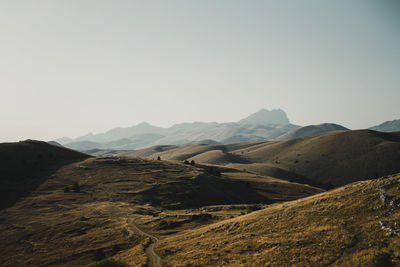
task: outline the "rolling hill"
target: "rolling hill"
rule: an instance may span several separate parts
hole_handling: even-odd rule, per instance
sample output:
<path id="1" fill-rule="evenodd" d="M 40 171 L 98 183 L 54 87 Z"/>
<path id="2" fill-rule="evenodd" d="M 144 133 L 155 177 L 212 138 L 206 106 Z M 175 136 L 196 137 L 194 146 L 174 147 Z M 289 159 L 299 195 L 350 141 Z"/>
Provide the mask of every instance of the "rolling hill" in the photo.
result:
<path id="1" fill-rule="evenodd" d="M 56 145 L 49 144 L 45 142 L 31 140 L 27 140 L 16 143 L 1 143 L 0 146 L 0 209 L 10 206 L 16 202 L 19 198 L 28 194 L 46 180 L 50 174 L 54 172 L 63 165 L 82 160 L 91 156 Z"/>
<path id="2" fill-rule="evenodd" d="M 326 188 L 342 185 L 363 179 L 371 178 L 399 172 L 400 168 L 400 133 L 384 133 L 368 130 L 357 130 L 355 131 L 341 131 L 331 132 L 312 137 L 298 138 L 285 141 L 257 142 L 249 142 L 227 145 L 189 145 L 173 147 L 163 150 L 157 151 L 157 147 L 137 151 L 123 152 L 123 155 L 137 156 L 153 158 L 159 156 L 166 159 L 183 160 L 194 160 L 201 163 L 217 164 L 261 174 Z"/>
<path id="3" fill-rule="evenodd" d="M 134 216 L 141 220 L 151 218 L 160 230 L 167 235 L 192 227 L 196 227 L 218 221 L 256 205 L 264 205 L 301 198 L 323 192 L 317 188 L 229 168 L 196 164 L 195 166 L 173 161 L 153 160 L 125 157 L 107 157 L 91 158 L 87 155 L 60 147 L 37 141 L 27 141 L 0 145 L 2 164 L 2 189 L 18 191 L 22 189 L 24 194 L 15 199 L 12 194 L 2 196 L 8 206 L 0 211 L 0 244 L 2 251 L 0 266 L 83 266 L 105 257 L 117 256 L 132 250 L 141 252 L 132 263 L 146 263 L 146 256 L 143 252 L 143 247 L 149 242 L 139 233 L 131 229 L 126 220 Z M 180 219 L 172 225 L 179 228 L 172 231 L 165 227 L 173 227 L 169 223 L 161 224 L 164 219 Z M 206 215 L 199 210 L 206 207 L 212 207 Z M 223 213 L 215 206 L 223 205 Z"/>
<path id="4" fill-rule="evenodd" d="M 318 135 L 329 132 L 336 131 L 343 131 L 350 130 L 338 124 L 327 123 L 323 123 L 325 124 L 313 125 L 306 126 L 299 128 L 295 129 L 289 132 L 278 137 L 279 140 L 285 140 L 302 137 L 309 137 Z"/>
<path id="5" fill-rule="evenodd" d="M 289 266 L 398 266 L 400 262 L 399 240 L 400 232 L 398 221 L 400 217 L 399 194 L 400 174 L 390 177 L 354 183 L 334 190 L 294 201 L 271 205 L 264 209 L 252 213 L 183 232 L 178 234 L 164 237 L 156 248 L 165 266 Z"/>

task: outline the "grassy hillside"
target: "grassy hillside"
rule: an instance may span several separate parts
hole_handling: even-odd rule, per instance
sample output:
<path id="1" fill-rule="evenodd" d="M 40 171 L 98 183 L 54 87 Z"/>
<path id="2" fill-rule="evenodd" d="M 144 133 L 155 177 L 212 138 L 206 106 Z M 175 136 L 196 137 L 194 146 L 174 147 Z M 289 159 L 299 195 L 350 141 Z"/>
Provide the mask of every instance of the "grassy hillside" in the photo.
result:
<path id="1" fill-rule="evenodd" d="M 198 165 L 194 166 L 178 162 L 132 158 L 103 157 L 83 159 L 60 167 L 47 174 L 46 178 L 31 192 L 12 206 L 0 211 L 0 246 L 3 250 L 0 259 L 0 266 L 80 266 L 91 263 L 102 257 L 120 257 L 128 255 L 123 259 L 133 265 L 146 264 L 146 256 L 142 249 L 148 242 L 145 238 L 127 224 L 127 219 L 133 217 L 144 223 L 141 227 L 153 229 L 166 236 L 192 228 L 196 228 L 234 216 L 260 205 L 267 205 L 273 203 L 296 199 L 322 192 L 320 189 L 227 168 Z M 43 143 L 28 143 L 40 148 Z M 18 160 L 13 166 L 18 169 Z M 134 258 L 128 258 L 133 252 Z"/>
<path id="2" fill-rule="evenodd" d="M 296 174 L 301 175 L 309 179 L 323 183 L 338 186 L 353 182 L 361 179 L 378 177 L 389 174 L 396 173 L 400 171 L 400 133 L 384 133 L 366 130 L 355 131 L 333 132 L 313 137 L 305 138 L 300 138 L 287 141 L 270 143 L 236 151 L 234 152 L 243 156 L 250 161 L 256 163 L 262 163 L 269 166 L 277 167 Z"/>
<path id="3" fill-rule="evenodd" d="M 329 265 L 340 266 L 392 266 L 400 264 L 400 252 L 398 248 L 400 244 L 400 228 L 398 224 L 400 217 L 400 194 L 399 190 L 400 180 L 400 174 L 392 177 L 359 182 L 317 195 L 294 201 L 271 205 L 265 209 L 196 229 L 187 231 L 162 239 L 157 249 L 165 266 L 225 266 L 229 265 L 240 266 L 325 266 Z"/>
<path id="4" fill-rule="evenodd" d="M 257 142 L 250 142 L 227 145 L 190 145 L 178 147 L 172 147 L 167 150 L 158 152 L 144 154 L 141 150 L 124 153 L 131 155 L 140 155 L 150 157 L 160 156 L 167 159 L 192 160 L 204 163 L 218 164 L 256 173 L 327 188 L 331 186 L 339 186 L 362 179 L 377 177 L 393 173 L 400 172 L 400 132 L 394 133 L 384 133 L 368 130 L 358 130 L 356 131 L 344 131 L 332 132 L 312 137 L 298 138 L 286 141 Z"/>
<path id="5" fill-rule="evenodd" d="M 69 163 L 82 160 L 91 156 L 58 146 L 39 141 L 28 140 L 16 143 L 0 143 L 0 209 L 10 206 L 14 203 L 21 197 L 27 195 L 41 184 L 55 171 L 62 166 Z"/>
<path id="6" fill-rule="evenodd" d="M 285 140 L 302 137 L 307 137 L 314 136 L 334 131 L 345 131 L 350 130 L 340 125 L 331 123 L 323 123 L 325 124 L 314 125 L 310 125 L 298 128 L 288 132 L 287 133 L 280 136 L 279 136 L 278 140 Z"/>

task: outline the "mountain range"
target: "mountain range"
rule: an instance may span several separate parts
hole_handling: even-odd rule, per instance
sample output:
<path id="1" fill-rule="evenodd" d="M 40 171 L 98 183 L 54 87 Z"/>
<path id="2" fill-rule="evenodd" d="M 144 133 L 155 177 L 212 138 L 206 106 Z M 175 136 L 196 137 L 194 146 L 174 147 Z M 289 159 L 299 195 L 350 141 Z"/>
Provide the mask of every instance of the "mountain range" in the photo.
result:
<path id="1" fill-rule="evenodd" d="M 181 145 L 193 143 L 202 144 L 226 144 L 251 141 L 287 140 L 293 138 L 313 136 L 333 131 L 345 131 L 349 129 L 340 125 L 332 123 L 325 123 L 317 125 L 310 125 L 302 127 L 298 125 L 291 124 L 285 112 L 280 109 L 269 110 L 262 109 L 257 112 L 250 115 L 236 122 L 221 123 L 213 122 L 197 122 L 176 124 L 168 128 L 157 127 L 144 122 L 137 125 L 125 128 L 114 128 L 104 133 L 94 134 L 90 133 L 75 139 L 64 137 L 54 141 L 68 148 L 84 151 L 95 149 L 130 150 L 142 149 L 148 147 L 159 145 Z M 400 131 L 400 120 L 387 122 L 380 125 L 369 128 L 378 131 Z"/>

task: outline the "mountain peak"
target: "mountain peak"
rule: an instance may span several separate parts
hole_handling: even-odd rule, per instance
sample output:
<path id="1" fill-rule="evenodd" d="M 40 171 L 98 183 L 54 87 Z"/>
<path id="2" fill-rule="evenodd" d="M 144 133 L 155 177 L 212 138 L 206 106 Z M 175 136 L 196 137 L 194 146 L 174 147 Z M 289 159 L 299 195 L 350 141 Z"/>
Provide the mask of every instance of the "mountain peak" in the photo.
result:
<path id="1" fill-rule="evenodd" d="M 288 124 L 290 123 L 285 112 L 283 110 L 279 109 L 268 110 L 266 109 L 262 109 L 257 112 L 252 114 L 245 118 L 239 121 L 239 123 L 243 124 L 256 125 L 265 125 L 272 124 L 283 125 Z"/>

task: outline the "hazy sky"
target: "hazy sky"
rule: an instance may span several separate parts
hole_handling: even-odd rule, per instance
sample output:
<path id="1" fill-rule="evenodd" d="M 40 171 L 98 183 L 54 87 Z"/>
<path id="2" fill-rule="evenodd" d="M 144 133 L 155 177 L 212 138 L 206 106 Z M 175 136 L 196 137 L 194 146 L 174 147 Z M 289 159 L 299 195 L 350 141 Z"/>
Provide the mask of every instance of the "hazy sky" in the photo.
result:
<path id="1" fill-rule="evenodd" d="M 33 1 L 1 0 L 0 8 L 0 141 L 12 141 L 29 138 L 47 140 L 65 136 L 74 137 L 91 132 L 97 133 L 115 127 L 126 127 L 145 121 L 158 126 L 169 126 L 175 123 L 195 121 L 210 121 L 225 122 L 238 120 L 262 108 L 280 108 L 286 111 L 291 122 L 300 125 L 333 122 L 352 128 L 365 128 L 387 120 L 400 119 L 400 1 L 313 0 L 239 1 L 230 0 L 134 1 L 97 0 Z"/>

